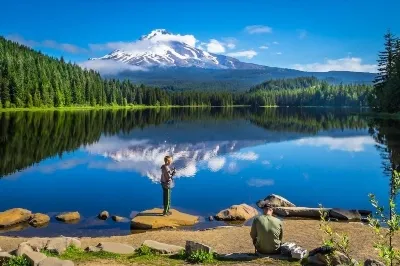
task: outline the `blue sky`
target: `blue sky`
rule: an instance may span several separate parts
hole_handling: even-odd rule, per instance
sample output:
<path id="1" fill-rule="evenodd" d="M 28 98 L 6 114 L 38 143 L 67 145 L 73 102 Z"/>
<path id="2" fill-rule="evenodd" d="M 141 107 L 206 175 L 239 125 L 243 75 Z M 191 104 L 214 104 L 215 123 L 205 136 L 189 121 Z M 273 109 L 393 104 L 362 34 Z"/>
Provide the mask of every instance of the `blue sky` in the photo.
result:
<path id="1" fill-rule="evenodd" d="M 117 1 L 96 0 L 80 1 L 76 0 L 64 1 L 23 1 L 8 1 L 2 4 L 3 9 L 0 18 L 0 35 L 29 45 L 50 55 L 61 56 L 76 62 L 81 62 L 90 57 L 101 56 L 112 51 L 109 44 L 119 42 L 123 44 L 137 40 L 141 36 L 157 28 L 164 28 L 175 34 L 192 35 L 196 41 L 196 46 L 214 52 L 232 55 L 243 61 L 272 66 L 285 67 L 316 71 L 337 70 L 371 71 L 375 69 L 377 51 L 382 48 L 382 36 L 389 27 L 395 33 L 400 34 L 400 23 L 398 16 L 400 0 L 350 0 L 338 0 L 334 1 L 310 0 L 240 1 L 236 0 L 202 1 L 161 0 L 143 1 Z"/>

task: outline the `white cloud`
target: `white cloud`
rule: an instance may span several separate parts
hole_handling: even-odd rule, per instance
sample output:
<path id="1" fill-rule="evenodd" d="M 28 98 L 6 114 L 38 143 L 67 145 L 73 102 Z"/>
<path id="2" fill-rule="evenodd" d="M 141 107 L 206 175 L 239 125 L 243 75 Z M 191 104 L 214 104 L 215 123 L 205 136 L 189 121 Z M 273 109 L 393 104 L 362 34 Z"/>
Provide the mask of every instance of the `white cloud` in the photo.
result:
<path id="1" fill-rule="evenodd" d="M 258 48 L 262 49 L 269 49 L 269 46 L 265 45 L 263 45 Z"/>
<path id="2" fill-rule="evenodd" d="M 282 55 L 284 53 L 280 52 L 276 52 L 276 55 Z"/>
<path id="3" fill-rule="evenodd" d="M 248 50 L 244 51 L 241 51 L 228 53 L 226 54 L 227 56 L 238 57 L 245 57 L 249 59 L 250 59 L 257 55 L 257 52 L 253 50 Z"/>
<path id="4" fill-rule="evenodd" d="M 47 48 L 58 50 L 73 54 L 86 53 L 89 51 L 85 48 L 80 47 L 72 44 L 66 43 L 60 43 L 56 41 L 52 40 L 36 41 L 32 40 L 28 40 L 21 36 L 16 34 L 12 34 L 14 35 L 9 35 L 5 37 L 10 40 L 11 40 L 32 48 L 36 47 Z"/>
<path id="5" fill-rule="evenodd" d="M 108 75 L 115 74 L 119 73 L 123 71 L 145 71 L 146 69 L 142 67 L 136 66 L 135 66 L 112 60 L 89 60 L 79 63 L 79 65 L 83 68 L 96 70 L 102 74 Z"/>
<path id="6" fill-rule="evenodd" d="M 262 25 L 253 25 L 245 27 L 245 31 L 249 33 L 250 34 L 257 34 L 268 33 L 272 33 L 272 28 L 268 26 Z"/>
<path id="7" fill-rule="evenodd" d="M 301 40 L 306 38 L 308 33 L 307 31 L 303 29 L 299 29 L 298 31 L 297 29 L 298 38 L 301 39 Z"/>
<path id="8" fill-rule="evenodd" d="M 223 41 L 225 45 L 228 49 L 232 49 L 236 48 L 237 39 L 232 37 L 226 37 L 221 39 L 223 40 Z"/>
<path id="9" fill-rule="evenodd" d="M 224 44 L 215 39 L 211 39 L 209 43 L 206 44 L 207 50 L 208 52 L 215 53 L 224 53 L 225 51 L 225 49 Z"/>
<path id="10" fill-rule="evenodd" d="M 236 46 L 237 45 L 233 43 L 229 43 L 225 45 L 230 49 L 234 49 Z"/>
<path id="11" fill-rule="evenodd" d="M 259 157 L 259 155 L 251 151 L 249 152 L 245 152 L 243 153 L 239 152 L 231 154 L 231 157 L 237 159 L 237 160 L 254 161 L 258 159 Z"/>
<path id="12" fill-rule="evenodd" d="M 279 43 L 280 42 L 274 41 L 273 44 L 278 45 Z"/>
<path id="13" fill-rule="evenodd" d="M 337 150 L 353 152 L 359 152 L 364 151 L 366 145 L 374 145 L 375 141 L 371 137 L 367 136 L 362 136 L 360 137 L 350 137 L 340 138 L 324 137 L 306 138 L 298 140 L 295 143 L 300 146 L 305 145 L 318 147 L 327 146 L 331 150 Z"/>
<path id="14" fill-rule="evenodd" d="M 271 165 L 271 162 L 267 160 L 265 160 L 261 162 L 263 163 L 261 164 L 266 165 Z"/>
<path id="15" fill-rule="evenodd" d="M 300 64 L 296 64 L 292 66 L 295 69 L 303 71 L 321 72 L 334 71 L 345 71 L 364 72 L 368 72 L 375 73 L 377 70 L 377 64 L 363 64 L 361 58 L 351 57 L 352 58 L 331 59 L 327 59 L 322 63 Z"/>
<path id="16" fill-rule="evenodd" d="M 263 179 L 253 178 L 247 181 L 248 186 L 255 187 L 273 186 L 274 184 L 274 180 L 272 179 Z"/>
<path id="17" fill-rule="evenodd" d="M 224 167 L 226 161 L 225 157 L 213 157 L 215 158 L 211 158 L 208 162 L 208 167 L 212 172 L 216 172 L 220 170 Z"/>

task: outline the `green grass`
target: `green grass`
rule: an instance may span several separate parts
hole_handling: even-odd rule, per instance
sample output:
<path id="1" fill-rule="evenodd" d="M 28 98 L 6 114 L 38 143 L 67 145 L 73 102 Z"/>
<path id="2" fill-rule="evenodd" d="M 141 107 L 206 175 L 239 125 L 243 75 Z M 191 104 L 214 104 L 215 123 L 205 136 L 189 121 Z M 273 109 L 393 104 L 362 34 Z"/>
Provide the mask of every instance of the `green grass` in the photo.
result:
<path id="1" fill-rule="evenodd" d="M 30 263 L 25 257 L 21 256 L 17 256 L 12 258 L 6 263 L 2 265 L 6 266 L 30 266 Z"/>

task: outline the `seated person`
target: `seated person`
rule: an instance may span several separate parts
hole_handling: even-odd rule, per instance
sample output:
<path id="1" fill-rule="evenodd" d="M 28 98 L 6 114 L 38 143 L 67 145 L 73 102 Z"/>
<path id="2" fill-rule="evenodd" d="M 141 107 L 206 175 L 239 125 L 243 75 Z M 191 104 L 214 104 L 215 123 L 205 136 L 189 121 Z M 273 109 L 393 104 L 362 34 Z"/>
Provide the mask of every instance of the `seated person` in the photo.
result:
<path id="1" fill-rule="evenodd" d="M 279 219 L 272 216 L 273 212 L 273 206 L 268 203 L 263 203 L 263 214 L 255 218 L 252 225 L 250 234 L 257 252 L 263 254 L 276 254 L 280 252 L 280 248 L 283 235 L 282 223 Z"/>

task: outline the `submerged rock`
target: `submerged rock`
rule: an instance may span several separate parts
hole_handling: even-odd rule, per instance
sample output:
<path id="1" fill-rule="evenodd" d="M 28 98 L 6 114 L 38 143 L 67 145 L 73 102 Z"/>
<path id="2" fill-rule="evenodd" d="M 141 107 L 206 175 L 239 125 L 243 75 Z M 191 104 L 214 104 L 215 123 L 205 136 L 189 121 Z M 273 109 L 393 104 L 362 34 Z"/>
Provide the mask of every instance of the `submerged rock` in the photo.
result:
<path id="1" fill-rule="evenodd" d="M 0 212 L 0 228 L 3 228 L 15 225 L 23 222 L 27 222 L 30 219 L 31 215 L 31 211 L 25 209 L 19 208 L 15 208 L 13 209 L 7 210 L 3 212 Z"/>
<path id="2" fill-rule="evenodd" d="M 257 215 L 258 215 L 258 211 L 254 208 L 246 204 L 241 204 L 239 205 L 234 205 L 227 209 L 221 211 L 214 217 L 218 220 L 223 221 L 235 221 L 239 220 L 240 221 L 244 221 L 249 219 Z"/>
<path id="3" fill-rule="evenodd" d="M 71 222 L 80 220 L 80 216 L 79 212 L 75 211 L 76 212 L 68 212 L 62 213 L 56 216 L 56 219 L 60 221 L 67 222 Z"/>
<path id="4" fill-rule="evenodd" d="M 163 210 L 158 208 L 148 210 L 138 213 L 131 221 L 131 229 L 139 229 L 146 230 L 150 229 L 169 228 L 175 228 L 179 226 L 190 226 L 198 223 L 199 217 L 183 213 L 173 209 L 170 210 L 172 214 L 168 216 L 162 216 Z"/>
<path id="5" fill-rule="evenodd" d="M 266 203 L 273 205 L 275 207 L 296 207 L 296 205 L 295 205 L 283 197 L 280 196 L 275 194 L 271 194 L 262 200 L 257 201 L 257 205 L 259 208 L 263 208 Z"/>
<path id="6" fill-rule="evenodd" d="M 102 211 L 102 212 L 98 214 L 98 218 L 102 220 L 107 220 L 109 217 L 109 213 L 106 211 Z"/>
<path id="7" fill-rule="evenodd" d="M 356 210 L 348 210 L 335 208 L 330 210 L 329 215 L 331 217 L 336 218 L 340 220 L 356 221 L 360 221 L 361 220 L 361 216 L 359 212 Z"/>
<path id="8" fill-rule="evenodd" d="M 48 224 L 50 220 L 50 217 L 48 215 L 40 213 L 36 213 L 30 218 L 29 223 L 31 226 L 36 227 L 40 227 L 44 226 Z"/>

